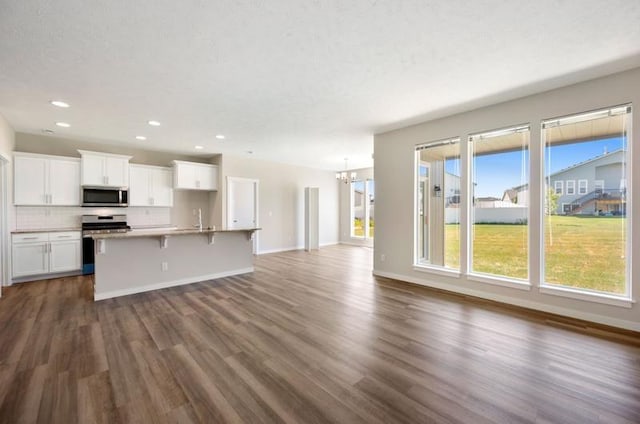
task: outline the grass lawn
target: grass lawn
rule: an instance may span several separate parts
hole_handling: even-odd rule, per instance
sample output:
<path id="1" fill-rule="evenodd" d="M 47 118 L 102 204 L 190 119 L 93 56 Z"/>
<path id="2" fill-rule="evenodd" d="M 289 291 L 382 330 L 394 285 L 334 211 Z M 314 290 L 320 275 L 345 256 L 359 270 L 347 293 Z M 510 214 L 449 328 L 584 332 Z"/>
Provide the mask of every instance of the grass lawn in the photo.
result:
<path id="1" fill-rule="evenodd" d="M 355 218 L 353 224 L 353 236 L 356 237 L 363 237 L 364 235 L 364 229 L 363 224 L 364 224 L 363 220 Z M 374 236 L 374 221 L 370 220 L 369 234 L 368 238 L 373 238 Z"/>
<path id="2" fill-rule="evenodd" d="M 581 217 L 551 216 L 546 218 L 545 233 L 545 254 L 546 266 L 545 281 L 549 283 L 615 293 L 624 293 L 625 264 L 624 253 L 624 233 L 625 217 Z M 524 279 L 528 278 L 528 263 L 527 226 L 519 225 L 476 224 L 474 228 L 473 253 L 473 271 Z M 446 225 L 445 261 L 446 267 L 459 268 L 459 225 Z"/>

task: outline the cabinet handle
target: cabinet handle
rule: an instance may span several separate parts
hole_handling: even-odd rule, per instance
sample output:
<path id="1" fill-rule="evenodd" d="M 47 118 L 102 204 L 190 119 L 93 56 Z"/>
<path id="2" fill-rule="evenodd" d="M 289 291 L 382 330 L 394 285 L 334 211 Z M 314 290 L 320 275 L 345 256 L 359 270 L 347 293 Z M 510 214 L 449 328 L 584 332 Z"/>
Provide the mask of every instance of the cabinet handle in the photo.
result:
<path id="1" fill-rule="evenodd" d="M 200 181 L 198 180 L 196 180 L 196 187 L 199 188 L 200 188 Z"/>
<path id="2" fill-rule="evenodd" d="M 24 237 L 23 240 L 35 240 L 39 237 Z"/>
<path id="3" fill-rule="evenodd" d="M 56 238 L 70 238 L 73 236 L 69 235 L 59 235 L 61 236 L 56 236 Z"/>
<path id="4" fill-rule="evenodd" d="M 109 176 L 107 176 L 105 177 L 106 181 L 106 184 L 109 184 Z"/>

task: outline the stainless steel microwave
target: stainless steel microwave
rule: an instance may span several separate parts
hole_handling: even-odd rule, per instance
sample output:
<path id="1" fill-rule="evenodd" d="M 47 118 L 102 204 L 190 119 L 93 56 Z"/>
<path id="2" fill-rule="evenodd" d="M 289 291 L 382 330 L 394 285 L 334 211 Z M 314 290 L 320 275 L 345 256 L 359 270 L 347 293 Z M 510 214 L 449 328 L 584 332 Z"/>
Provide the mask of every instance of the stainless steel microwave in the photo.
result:
<path id="1" fill-rule="evenodd" d="M 126 188 L 100 187 L 94 186 L 82 186 L 82 207 L 128 207 L 128 189 Z"/>

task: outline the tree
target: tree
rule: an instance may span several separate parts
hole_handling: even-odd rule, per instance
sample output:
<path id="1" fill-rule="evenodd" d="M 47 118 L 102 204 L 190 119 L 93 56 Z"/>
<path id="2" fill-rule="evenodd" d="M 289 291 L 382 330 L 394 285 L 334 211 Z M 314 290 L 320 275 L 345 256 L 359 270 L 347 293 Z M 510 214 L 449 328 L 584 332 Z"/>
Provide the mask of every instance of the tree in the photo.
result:
<path id="1" fill-rule="evenodd" d="M 553 188 L 549 187 L 547 190 L 547 194 L 545 197 L 545 215 L 553 215 L 557 214 L 558 201 L 560 196 L 561 195 L 557 194 Z"/>

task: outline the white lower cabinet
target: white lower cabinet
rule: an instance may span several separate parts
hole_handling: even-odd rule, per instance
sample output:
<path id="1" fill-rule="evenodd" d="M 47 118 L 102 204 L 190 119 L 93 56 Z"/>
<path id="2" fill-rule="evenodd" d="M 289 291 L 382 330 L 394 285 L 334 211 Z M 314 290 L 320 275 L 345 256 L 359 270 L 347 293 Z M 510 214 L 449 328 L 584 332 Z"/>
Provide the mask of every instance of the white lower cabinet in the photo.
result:
<path id="1" fill-rule="evenodd" d="M 77 231 L 60 232 L 22 233 L 12 235 L 12 275 L 15 278 L 81 270 L 82 256 L 81 233 Z"/>
<path id="2" fill-rule="evenodd" d="M 48 242 L 40 242 L 34 243 L 14 244 L 12 251 L 13 257 L 12 259 L 13 277 L 19 277 L 31 275 L 45 274 L 49 272 L 49 267 Z"/>

